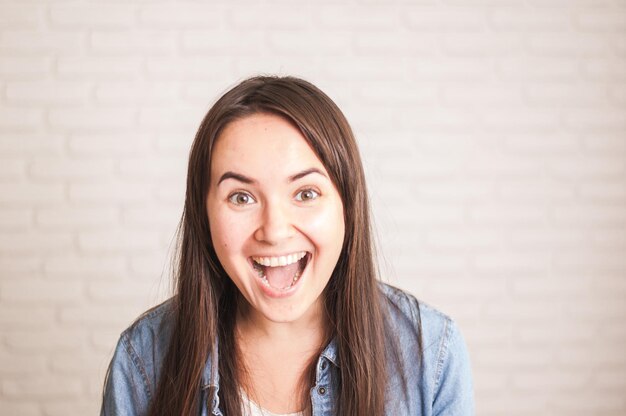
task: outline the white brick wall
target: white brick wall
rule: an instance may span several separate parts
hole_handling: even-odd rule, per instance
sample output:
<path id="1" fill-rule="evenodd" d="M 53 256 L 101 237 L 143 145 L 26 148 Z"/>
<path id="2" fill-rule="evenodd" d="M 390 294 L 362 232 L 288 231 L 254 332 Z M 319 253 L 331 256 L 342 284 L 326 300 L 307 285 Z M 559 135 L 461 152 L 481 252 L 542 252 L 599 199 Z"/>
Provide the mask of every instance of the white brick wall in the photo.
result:
<path id="1" fill-rule="evenodd" d="M 289 2 L 275 0 L 181 1 L 0 0 L 0 415 L 77 415 L 98 413 L 103 376 L 119 333 L 143 310 L 167 296 L 169 285 L 168 251 L 181 212 L 188 149 L 201 117 L 218 95 L 242 77 L 263 72 L 298 75 L 310 79 L 335 98 L 352 123 L 360 142 L 369 180 L 385 278 L 456 318 L 469 343 L 475 379 L 478 415 L 625 415 L 626 403 L 626 3 L 622 0 L 364 0 Z"/>

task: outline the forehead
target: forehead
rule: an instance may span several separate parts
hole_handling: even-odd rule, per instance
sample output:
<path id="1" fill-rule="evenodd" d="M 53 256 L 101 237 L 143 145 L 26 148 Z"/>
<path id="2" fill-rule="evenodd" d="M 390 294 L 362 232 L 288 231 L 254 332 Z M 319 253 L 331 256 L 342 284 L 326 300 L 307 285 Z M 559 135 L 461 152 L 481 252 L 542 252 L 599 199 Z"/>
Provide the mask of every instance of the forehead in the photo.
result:
<path id="1" fill-rule="evenodd" d="M 278 174 L 293 174 L 293 170 L 300 170 L 316 166 L 326 172 L 324 167 L 300 131 L 294 124 L 279 116 L 271 114 L 259 113 L 236 120 L 228 124 L 219 135 L 213 149 L 211 159 L 211 169 L 212 173 L 236 169 L 240 173 L 253 175 Z"/>

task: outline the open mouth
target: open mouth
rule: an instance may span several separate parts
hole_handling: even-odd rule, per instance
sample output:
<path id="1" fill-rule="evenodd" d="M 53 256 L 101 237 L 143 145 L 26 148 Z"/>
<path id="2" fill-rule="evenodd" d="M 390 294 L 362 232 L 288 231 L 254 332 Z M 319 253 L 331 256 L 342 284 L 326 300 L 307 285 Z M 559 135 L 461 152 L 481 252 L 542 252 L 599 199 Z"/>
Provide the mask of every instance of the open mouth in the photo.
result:
<path id="1" fill-rule="evenodd" d="M 312 254 L 305 251 L 301 251 L 284 256 L 274 257 L 251 257 L 252 265 L 257 272 L 263 284 L 278 290 L 287 290 L 294 286 L 301 276 L 305 269 Z"/>

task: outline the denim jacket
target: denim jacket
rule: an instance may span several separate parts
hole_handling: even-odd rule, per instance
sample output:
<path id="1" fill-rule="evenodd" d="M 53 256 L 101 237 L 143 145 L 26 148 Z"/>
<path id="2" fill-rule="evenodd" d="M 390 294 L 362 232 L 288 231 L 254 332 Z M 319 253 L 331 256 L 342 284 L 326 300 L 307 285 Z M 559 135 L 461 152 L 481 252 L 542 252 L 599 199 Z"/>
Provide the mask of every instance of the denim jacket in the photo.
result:
<path id="1" fill-rule="evenodd" d="M 468 352 L 463 338 L 457 326 L 449 317 L 417 300 L 412 296 L 394 287 L 381 283 L 379 287 L 388 300 L 391 327 L 401 364 L 398 368 L 390 370 L 386 391 L 385 416 L 465 416 L 474 414 L 473 386 Z M 151 401 L 154 397 L 173 324 L 170 300 L 153 309 L 122 333 L 111 362 L 101 409 L 101 416 L 125 415 L 146 415 Z M 325 348 L 317 361 L 316 380 L 311 392 L 313 416 L 332 416 L 337 391 L 340 361 L 334 339 Z M 219 405 L 219 377 L 217 371 L 218 352 L 216 347 L 205 364 L 200 388 L 200 416 L 224 416 Z M 420 334 L 418 330 L 421 321 L 423 348 L 423 361 L 419 365 L 418 342 Z M 210 391 L 214 392 L 212 397 L 207 397 Z M 217 388 L 210 390 L 211 385 Z"/>

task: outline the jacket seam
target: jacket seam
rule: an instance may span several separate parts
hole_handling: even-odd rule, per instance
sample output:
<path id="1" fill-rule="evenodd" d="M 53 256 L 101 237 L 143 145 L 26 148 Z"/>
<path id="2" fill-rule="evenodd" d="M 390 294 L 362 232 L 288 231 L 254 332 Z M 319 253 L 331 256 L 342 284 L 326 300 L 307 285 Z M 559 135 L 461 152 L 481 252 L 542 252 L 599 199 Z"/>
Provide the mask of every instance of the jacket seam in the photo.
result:
<path id="1" fill-rule="evenodd" d="M 446 319 L 442 338 L 439 349 L 437 364 L 437 368 L 435 378 L 434 392 L 436 396 L 440 384 L 447 352 L 448 352 L 448 348 L 450 337 L 452 327 L 450 319 Z"/>
<path id="2" fill-rule="evenodd" d="M 141 359 L 133 347 L 127 334 L 123 334 L 122 341 L 125 347 L 127 353 L 131 359 L 136 370 L 140 373 L 142 380 L 144 389 L 149 401 L 153 400 L 152 399 L 152 395 L 149 383 L 148 378 L 147 372 L 146 372 Z"/>

